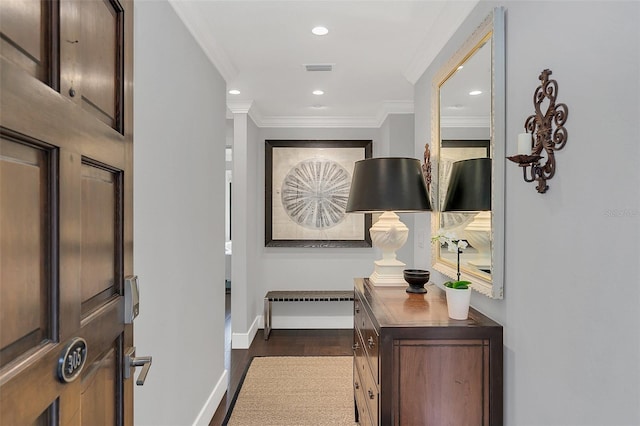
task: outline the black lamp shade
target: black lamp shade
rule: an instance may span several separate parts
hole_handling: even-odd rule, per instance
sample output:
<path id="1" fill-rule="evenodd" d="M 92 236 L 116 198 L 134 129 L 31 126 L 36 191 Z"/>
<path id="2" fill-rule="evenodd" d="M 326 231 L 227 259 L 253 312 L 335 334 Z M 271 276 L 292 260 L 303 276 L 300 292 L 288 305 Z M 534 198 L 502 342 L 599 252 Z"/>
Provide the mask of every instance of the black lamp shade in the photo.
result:
<path id="1" fill-rule="evenodd" d="M 346 212 L 381 212 L 386 211 L 403 212 L 426 211 L 431 209 L 427 188 L 423 177 L 419 160 L 414 158 L 371 158 L 355 162 L 349 197 L 346 208 Z"/>
<path id="2" fill-rule="evenodd" d="M 458 161 L 453 164 L 446 197 L 442 211 L 487 211 L 491 210 L 491 176 L 492 162 L 491 158 L 476 158 L 466 160 Z"/>

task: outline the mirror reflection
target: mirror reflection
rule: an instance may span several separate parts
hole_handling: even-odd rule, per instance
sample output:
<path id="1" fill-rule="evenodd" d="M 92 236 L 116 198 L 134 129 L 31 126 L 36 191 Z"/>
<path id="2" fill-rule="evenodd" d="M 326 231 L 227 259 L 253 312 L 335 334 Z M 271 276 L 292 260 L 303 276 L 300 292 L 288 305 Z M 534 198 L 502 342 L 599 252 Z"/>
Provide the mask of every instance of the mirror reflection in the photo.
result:
<path id="1" fill-rule="evenodd" d="M 475 158 L 491 157 L 491 108 L 492 102 L 491 47 L 490 36 L 480 43 L 468 58 L 456 68 L 454 72 L 440 87 L 440 138 L 438 192 L 438 204 L 442 210 L 450 181 L 452 166 L 457 161 Z M 476 212 L 441 212 L 439 222 L 440 230 L 468 242 L 468 246 L 460 256 L 460 269 L 491 280 L 491 211 Z M 457 253 L 448 251 L 446 247 L 438 247 L 441 259 L 455 267 L 457 262 Z"/>

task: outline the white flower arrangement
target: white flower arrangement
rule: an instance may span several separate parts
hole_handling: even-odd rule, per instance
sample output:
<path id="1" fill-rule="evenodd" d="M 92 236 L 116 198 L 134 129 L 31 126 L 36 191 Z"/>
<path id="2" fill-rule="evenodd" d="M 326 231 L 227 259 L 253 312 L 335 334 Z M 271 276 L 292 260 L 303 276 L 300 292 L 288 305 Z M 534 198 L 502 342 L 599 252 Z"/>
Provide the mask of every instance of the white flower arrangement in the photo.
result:
<path id="1" fill-rule="evenodd" d="M 436 236 L 432 237 L 431 241 L 438 241 L 442 245 L 446 244 L 448 251 L 453 252 L 457 252 L 465 249 L 469 246 L 466 240 L 458 239 L 454 232 L 448 231 L 439 230 Z"/>
<path id="2" fill-rule="evenodd" d="M 438 241 L 441 246 L 446 244 L 448 251 L 457 253 L 457 281 L 448 281 L 444 283 L 444 286 L 457 289 L 468 289 L 472 282 L 468 281 L 460 280 L 460 255 L 464 249 L 468 247 L 467 240 L 459 239 L 454 232 L 440 229 L 436 235 L 431 238 L 432 242 Z"/>

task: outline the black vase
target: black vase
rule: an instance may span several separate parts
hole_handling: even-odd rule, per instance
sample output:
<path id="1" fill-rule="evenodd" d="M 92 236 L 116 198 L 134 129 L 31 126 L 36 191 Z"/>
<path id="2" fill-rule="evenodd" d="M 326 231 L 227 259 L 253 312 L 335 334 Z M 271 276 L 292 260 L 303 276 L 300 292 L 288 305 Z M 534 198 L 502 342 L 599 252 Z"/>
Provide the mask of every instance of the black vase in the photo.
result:
<path id="1" fill-rule="evenodd" d="M 414 293 L 419 294 L 428 293 L 424 286 L 429 280 L 430 276 L 430 272 L 428 270 L 412 269 L 407 269 L 403 271 L 403 275 L 405 280 L 409 285 L 406 289 L 406 293 Z"/>

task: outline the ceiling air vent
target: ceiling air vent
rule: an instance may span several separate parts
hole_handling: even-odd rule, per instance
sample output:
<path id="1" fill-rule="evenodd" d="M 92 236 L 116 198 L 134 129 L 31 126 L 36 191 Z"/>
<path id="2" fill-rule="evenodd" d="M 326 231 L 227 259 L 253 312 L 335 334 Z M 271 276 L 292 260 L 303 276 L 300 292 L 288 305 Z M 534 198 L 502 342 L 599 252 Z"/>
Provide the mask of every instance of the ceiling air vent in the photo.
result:
<path id="1" fill-rule="evenodd" d="M 313 71 L 332 71 L 333 67 L 333 64 L 304 64 L 306 71 L 312 72 Z"/>

